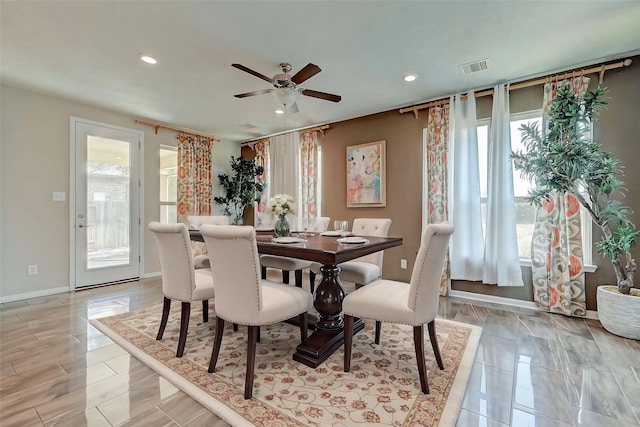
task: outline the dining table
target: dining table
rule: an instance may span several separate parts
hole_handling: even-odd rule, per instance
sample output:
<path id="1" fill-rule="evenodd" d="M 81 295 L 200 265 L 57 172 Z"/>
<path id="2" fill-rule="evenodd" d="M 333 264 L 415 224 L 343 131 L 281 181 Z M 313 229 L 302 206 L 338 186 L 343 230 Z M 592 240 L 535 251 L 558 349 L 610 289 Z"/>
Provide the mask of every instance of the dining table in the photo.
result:
<path id="1" fill-rule="evenodd" d="M 296 349 L 293 359 L 315 369 L 344 343 L 344 321 L 342 313 L 342 304 L 345 294 L 339 275 L 340 269 L 339 264 L 379 251 L 402 245 L 403 241 L 401 237 L 346 236 L 336 233 L 294 233 L 287 238 L 274 238 L 272 231 L 256 231 L 258 253 L 301 259 L 320 263 L 321 280 L 313 295 L 313 306 L 318 313 L 315 329 Z M 188 230 L 193 241 L 204 241 L 200 230 Z M 354 334 L 365 328 L 362 319 L 356 319 L 354 323 Z"/>

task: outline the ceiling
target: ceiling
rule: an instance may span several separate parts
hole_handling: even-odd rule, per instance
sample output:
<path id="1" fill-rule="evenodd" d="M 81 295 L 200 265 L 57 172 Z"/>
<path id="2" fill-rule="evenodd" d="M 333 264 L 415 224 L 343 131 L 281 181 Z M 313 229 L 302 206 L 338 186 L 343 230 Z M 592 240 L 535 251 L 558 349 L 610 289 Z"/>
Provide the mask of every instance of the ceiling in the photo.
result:
<path id="1" fill-rule="evenodd" d="M 163 124 L 204 133 L 224 140 L 241 141 L 285 131 L 348 119 L 407 106 L 471 89 L 487 88 L 502 82 L 514 81 L 638 53 L 640 48 L 640 1 L 338 1 L 1 1 L 1 79 L 5 84 L 67 98 Z M 275 116 L 275 99 L 270 93 L 238 100 L 234 94 L 271 88 L 270 83 L 230 66 L 237 62 L 269 77 L 279 73 L 280 62 L 290 62 L 294 73 L 309 63 L 317 64 L 323 71 L 301 84 L 305 88 L 343 96 L 339 103 L 302 96 L 298 101 L 299 113 Z M 488 70 L 466 75 L 461 72 L 459 65 L 487 58 Z M 139 53 L 149 53 L 159 61 L 154 67 L 138 60 Z M 418 73 L 418 80 L 409 84 L 400 77 L 408 72 Z"/>

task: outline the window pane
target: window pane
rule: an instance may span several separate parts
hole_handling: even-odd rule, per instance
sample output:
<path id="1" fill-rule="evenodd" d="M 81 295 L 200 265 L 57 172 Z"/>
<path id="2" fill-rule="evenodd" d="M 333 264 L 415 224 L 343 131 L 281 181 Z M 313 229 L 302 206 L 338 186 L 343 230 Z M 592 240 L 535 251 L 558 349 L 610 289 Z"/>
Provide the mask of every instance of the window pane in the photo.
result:
<path id="1" fill-rule="evenodd" d="M 160 201 L 169 202 L 177 202 L 177 150 L 171 147 L 170 147 L 160 149 Z"/>
<path id="2" fill-rule="evenodd" d="M 161 223 L 177 223 L 177 207 L 174 205 L 161 205 L 160 207 L 161 211 L 160 220 Z"/>
<path id="3" fill-rule="evenodd" d="M 173 147 L 160 147 L 160 169 L 159 173 L 160 183 L 160 192 L 159 196 L 160 204 L 160 223 L 177 223 L 177 209 L 175 204 L 177 201 L 177 149 Z"/>
<path id="4" fill-rule="evenodd" d="M 510 121 L 510 130 L 512 151 L 519 151 L 525 148 L 521 138 L 521 131 L 519 129 L 521 125 L 529 123 L 532 124 L 536 122 L 540 128 L 543 117 L 539 116 L 525 119 L 516 120 Z M 514 197 L 526 197 L 530 190 L 534 188 L 533 183 L 521 177 L 520 172 L 516 171 L 515 167 L 513 168 L 514 190 Z"/>

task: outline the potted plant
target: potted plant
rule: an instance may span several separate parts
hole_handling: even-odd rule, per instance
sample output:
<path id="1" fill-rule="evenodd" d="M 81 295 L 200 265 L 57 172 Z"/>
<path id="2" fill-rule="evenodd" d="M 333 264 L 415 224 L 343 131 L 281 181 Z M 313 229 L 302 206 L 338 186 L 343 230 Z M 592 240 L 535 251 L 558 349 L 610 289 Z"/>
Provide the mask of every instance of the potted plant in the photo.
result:
<path id="1" fill-rule="evenodd" d="M 536 123 L 520 126 L 526 149 L 512 154 L 515 167 L 525 177 L 535 183 L 535 189 L 529 193 L 528 201 L 539 206 L 552 192 L 571 193 L 589 213 L 592 220 L 602 231 L 603 239 L 595 244 L 597 251 L 611 260 L 617 280 L 617 286 L 598 286 L 597 299 L 599 318 L 604 327 L 612 333 L 634 339 L 640 339 L 640 292 L 634 286 L 636 264 L 630 253 L 639 234 L 630 218 L 633 212 L 611 196 L 616 192 L 622 192 L 622 165 L 610 152 L 602 151 L 599 143 L 590 140 L 588 131 L 591 122 L 597 118 L 598 113 L 606 103 L 603 99 L 606 90 L 599 87 L 581 97 L 574 94 L 570 84 L 557 89 L 557 96 L 549 103 L 547 129 L 540 129 Z"/>
<path id="2" fill-rule="evenodd" d="M 233 172 L 233 176 L 222 174 L 218 175 L 219 182 L 225 192 L 224 196 L 218 196 L 214 197 L 214 201 L 222 205 L 226 215 L 230 216 L 232 224 L 238 225 L 243 223 L 243 213 L 246 206 L 255 204 L 259 199 L 265 185 L 256 178 L 263 174 L 263 167 L 256 165 L 253 160 L 246 159 L 242 156 L 238 157 L 231 156 L 230 165 Z"/>

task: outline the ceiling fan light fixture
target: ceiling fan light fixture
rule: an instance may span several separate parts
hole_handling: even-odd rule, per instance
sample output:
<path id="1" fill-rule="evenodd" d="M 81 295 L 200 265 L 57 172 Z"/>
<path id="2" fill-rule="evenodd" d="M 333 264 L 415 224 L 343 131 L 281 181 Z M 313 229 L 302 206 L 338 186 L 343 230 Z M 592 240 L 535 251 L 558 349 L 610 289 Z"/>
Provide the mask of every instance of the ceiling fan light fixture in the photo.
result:
<path id="1" fill-rule="evenodd" d="M 272 92 L 277 101 L 277 105 L 283 105 L 286 107 L 296 103 L 298 95 L 296 91 L 289 89 L 284 88 L 280 88 L 275 90 Z"/>
<path id="2" fill-rule="evenodd" d="M 413 73 L 408 73 L 403 75 L 403 80 L 406 82 L 412 82 L 416 80 L 417 80 L 418 77 L 417 74 Z"/>

